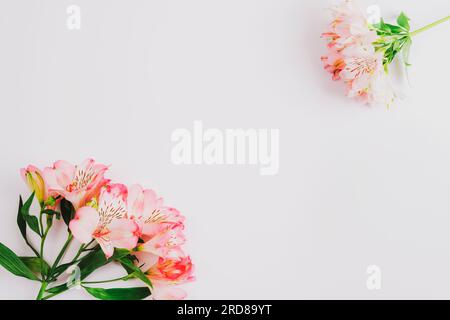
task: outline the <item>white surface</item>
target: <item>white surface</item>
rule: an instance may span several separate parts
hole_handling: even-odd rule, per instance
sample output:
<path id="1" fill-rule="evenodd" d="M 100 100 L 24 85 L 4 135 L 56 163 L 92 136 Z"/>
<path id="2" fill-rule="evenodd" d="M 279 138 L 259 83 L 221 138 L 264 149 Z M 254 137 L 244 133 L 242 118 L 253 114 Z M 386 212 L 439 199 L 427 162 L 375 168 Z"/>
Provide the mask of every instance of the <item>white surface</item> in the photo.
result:
<path id="1" fill-rule="evenodd" d="M 448 76 L 450 69 L 448 62 L 450 25 L 442 26 L 415 39 L 410 74 L 413 87 L 406 99 L 387 111 L 383 108 L 370 109 L 347 100 L 338 87 L 321 68 L 320 56 L 325 50 L 320 35 L 326 23 L 325 9 L 331 1 L 265 0 L 43 1 L 0 0 L 0 108 L 0 147 L 2 151 L 0 171 L 0 199 L 2 215 L 0 241 L 22 255 L 28 252 L 17 229 L 15 220 L 18 194 L 28 194 L 18 174 L 19 168 L 30 163 L 45 167 L 59 158 L 77 162 L 88 156 L 113 165 L 109 176 L 126 183 L 139 182 L 155 189 L 186 215 L 189 249 L 196 266 L 197 282 L 186 286 L 190 299 L 211 298 L 450 298 L 450 201 L 450 113 Z M 193 120 L 202 120 L 206 127 L 224 128 L 280 128 L 280 174 L 273 177 L 259 176 L 256 167 L 210 166 L 175 166 L 170 162 L 171 132 L 178 128 L 192 128 Z M 446 0 L 412 1 L 361 1 L 362 6 L 379 4 L 388 20 L 404 9 L 412 19 L 413 29 L 450 14 L 450 2 Z M 38 285 L 0 270 L 0 299 L 32 299 L 37 295 Z M 82 28 L 79 32 L 66 29 L 66 7 L 73 2 L 82 8 Z M 366 267 L 373 263 L 382 268 L 382 291 L 369 291 L 366 287 Z M 70 292 L 60 297 L 66 299 L 89 298 L 86 293 Z M 63 241 L 53 234 L 54 242 Z"/>

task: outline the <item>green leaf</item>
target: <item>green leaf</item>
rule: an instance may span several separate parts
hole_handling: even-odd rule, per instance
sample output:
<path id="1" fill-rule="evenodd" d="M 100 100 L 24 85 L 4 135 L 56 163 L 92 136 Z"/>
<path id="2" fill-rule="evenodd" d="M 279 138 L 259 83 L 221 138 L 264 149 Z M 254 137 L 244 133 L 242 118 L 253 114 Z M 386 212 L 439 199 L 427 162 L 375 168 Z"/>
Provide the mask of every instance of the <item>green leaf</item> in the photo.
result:
<path id="1" fill-rule="evenodd" d="M 37 217 L 29 215 L 28 216 L 24 216 L 24 218 L 30 228 L 31 229 L 36 233 L 39 235 L 40 235 L 39 223 Z"/>
<path id="2" fill-rule="evenodd" d="M 20 211 L 22 215 L 22 217 L 26 222 L 29 227 L 36 233 L 41 236 L 38 219 L 34 216 L 29 213 L 34 197 L 34 191 L 31 195 L 22 206 Z"/>
<path id="3" fill-rule="evenodd" d="M 36 255 L 37 256 L 39 256 L 39 253 L 37 251 L 29 241 L 27 237 L 27 224 L 22 214 L 23 202 L 21 195 L 19 198 L 19 205 L 17 217 L 17 223 L 20 231 L 26 243 L 32 250 Z"/>
<path id="4" fill-rule="evenodd" d="M 55 269 L 54 275 L 59 275 L 69 268 L 72 265 L 78 263 L 78 267 L 80 268 L 80 280 L 83 280 L 87 277 L 97 269 L 115 260 L 125 257 L 130 254 L 130 251 L 125 249 L 115 249 L 113 256 L 109 259 L 106 258 L 101 248 L 97 245 L 88 254 L 77 261 L 64 264 Z M 48 289 L 47 288 L 46 292 L 51 293 L 59 293 L 67 290 L 67 284 L 62 284 Z"/>
<path id="5" fill-rule="evenodd" d="M 127 264 L 121 263 L 122 266 L 127 273 L 128 274 L 130 275 L 133 274 L 134 270 L 128 267 L 127 268 Z M 137 258 L 133 256 L 129 255 L 131 256 L 124 257 L 123 259 L 125 259 L 130 260 L 134 265 L 134 261 L 137 261 Z"/>
<path id="6" fill-rule="evenodd" d="M 50 228 L 52 226 L 53 222 L 53 215 L 47 215 L 46 224 L 47 222 L 47 228 Z"/>
<path id="7" fill-rule="evenodd" d="M 22 214 L 23 201 L 21 195 L 19 198 L 19 207 L 17 217 L 17 223 L 21 233 L 26 242 L 27 241 L 26 228 L 26 222 L 23 217 Z"/>
<path id="8" fill-rule="evenodd" d="M 50 209 L 46 209 L 42 211 L 42 213 L 48 215 L 52 215 L 56 216 L 56 217 L 59 221 L 61 217 L 61 213 L 57 211 Z"/>
<path id="9" fill-rule="evenodd" d="M 379 36 L 392 36 L 401 34 L 405 33 L 405 30 L 400 27 L 395 25 L 389 24 L 383 22 L 381 23 L 380 23 L 376 29 Z"/>
<path id="10" fill-rule="evenodd" d="M 84 287 L 86 291 L 96 298 L 103 300 L 141 300 L 151 295 L 151 290 L 147 287 L 143 287 L 121 288 L 116 288 L 108 289 L 98 288 Z"/>
<path id="11" fill-rule="evenodd" d="M 81 280 L 85 279 L 88 276 L 95 270 L 107 264 L 108 263 L 106 258 L 103 252 L 98 245 L 94 250 L 90 252 L 85 256 L 83 257 L 78 265 L 80 269 L 81 273 Z"/>
<path id="12" fill-rule="evenodd" d="M 151 281 L 149 279 L 141 269 L 137 266 L 127 257 L 122 257 L 124 258 L 118 259 L 118 260 L 127 271 L 130 274 L 144 282 L 146 284 L 153 288 Z"/>
<path id="13" fill-rule="evenodd" d="M 12 273 L 18 276 L 24 277 L 29 279 L 39 281 L 37 277 L 22 261 L 16 254 L 7 247 L 0 242 L 0 264 L 6 269 Z"/>
<path id="14" fill-rule="evenodd" d="M 30 228 L 31 229 L 40 236 L 41 236 L 38 219 L 34 216 L 29 213 L 34 197 L 34 192 L 33 192 L 23 205 L 20 210 L 23 219 Z"/>
<path id="15" fill-rule="evenodd" d="M 78 265 L 80 269 L 81 275 L 80 273 L 81 280 L 85 279 L 88 276 L 94 271 L 99 268 L 111 262 L 122 258 L 130 254 L 129 250 L 123 249 L 115 249 L 113 256 L 109 259 L 106 258 L 104 253 L 98 245 L 94 250 L 84 257 L 83 257 Z"/>
<path id="16" fill-rule="evenodd" d="M 70 266 L 79 262 L 81 261 L 79 260 L 75 260 L 77 261 L 70 262 L 63 264 L 62 264 L 55 268 L 53 272 L 53 276 L 58 276 L 67 270 Z"/>
<path id="17" fill-rule="evenodd" d="M 68 226 L 70 222 L 74 217 L 75 213 L 75 211 L 74 207 L 71 202 L 63 198 L 60 202 L 61 214 L 66 225 Z"/>
<path id="18" fill-rule="evenodd" d="M 404 33 L 405 30 L 398 26 L 390 24 L 386 24 L 386 25 L 389 29 L 391 34 L 393 35 L 400 34 Z"/>
<path id="19" fill-rule="evenodd" d="M 408 38 L 403 46 L 402 51 L 403 58 L 403 62 L 404 62 L 406 66 L 410 66 L 411 65 L 409 60 L 410 58 L 410 51 L 412 43 L 411 37 L 410 39 L 408 36 Z"/>
<path id="20" fill-rule="evenodd" d="M 409 17 L 403 12 L 402 12 L 397 19 L 397 21 L 398 25 L 404 29 L 404 30 L 409 31 L 410 31 Z"/>
<path id="21" fill-rule="evenodd" d="M 130 255 L 130 250 L 126 249 L 115 248 L 114 255 L 113 253 L 112 259 L 113 259 L 117 260 L 127 256 Z"/>
<path id="22" fill-rule="evenodd" d="M 20 259 L 33 273 L 38 274 L 47 274 L 50 268 L 50 267 L 47 262 L 44 261 L 43 265 L 42 266 L 43 268 L 41 270 L 41 259 L 36 257 L 20 257 Z"/>
<path id="23" fill-rule="evenodd" d="M 389 27 L 386 25 L 383 18 L 381 18 L 379 24 L 378 24 L 380 29 L 384 31 L 390 31 Z"/>
<path id="24" fill-rule="evenodd" d="M 400 36 L 404 35 L 408 35 L 409 31 L 409 30 L 402 26 L 385 23 L 383 19 L 382 20 L 381 18 L 380 23 L 373 25 L 373 27 L 377 33 L 379 35 L 383 37 L 388 37 L 400 35 Z M 403 19 L 402 17 L 402 22 L 404 23 Z M 408 27 L 409 29 L 409 25 L 408 23 Z"/>
<path id="25" fill-rule="evenodd" d="M 23 205 L 21 208 L 22 215 L 23 214 L 29 215 L 29 211 L 33 201 L 35 193 L 33 192 Z"/>
<path id="26" fill-rule="evenodd" d="M 53 294 L 58 294 L 62 292 L 67 290 L 68 289 L 67 286 L 68 286 L 67 283 L 63 283 L 63 284 L 47 289 L 46 292 Z"/>

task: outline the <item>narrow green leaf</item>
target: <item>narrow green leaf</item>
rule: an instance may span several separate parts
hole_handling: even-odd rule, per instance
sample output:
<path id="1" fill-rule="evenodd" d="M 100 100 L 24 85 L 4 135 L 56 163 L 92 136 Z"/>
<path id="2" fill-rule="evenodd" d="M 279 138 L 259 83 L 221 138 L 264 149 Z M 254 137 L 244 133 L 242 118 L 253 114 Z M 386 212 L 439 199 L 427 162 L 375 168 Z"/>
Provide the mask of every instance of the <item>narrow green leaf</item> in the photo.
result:
<path id="1" fill-rule="evenodd" d="M 127 273 L 128 274 L 130 275 L 133 274 L 134 271 L 128 267 L 127 266 L 126 264 L 122 263 L 121 264 L 122 266 Z M 136 260 L 137 262 L 137 258 L 131 255 L 125 257 L 122 259 L 127 259 L 131 261 L 133 264 Z"/>
<path id="2" fill-rule="evenodd" d="M 406 66 L 410 66 L 410 51 L 412 43 L 412 42 L 411 38 L 408 38 L 405 43 L 402 49 L 403 61 L 404 62 Z"/>
<path id="3" fill-rule="evenodd" d="M 53 294 L 58 294 L 66 290 L 67 290 L 67 283 L 63 283 L 63 284 L 47 289 L 46 292 Z"/>
<path id="4" fill-rule="evenodd" d="M 26 216 L 24 216 L 24 218 L 26 222 L 30 228 L 31 229 L 36 233 L 39 235 L 41 235 L 40 232 L 39 223 L 37 217 L 30 215 Z"/>
<path id="5" fill-rule="evenodd" d="M 118 259 L 118 260 L 127 271 L 135 277 L 139 279 L 151 287 L 153 287 L 151 282 L 149 279 L 141 269 L 132 262 L 129 258 L 125 257 Z"/>
<path id="6" fill-rule="evenodd" d="M 57 216 L 55 217 L 59 220 L 61 216 L 61 213 L 57 211 L 50 209 L 45 209 L 47 210 L 43 210 L 42 213 L 48 215 L 52 215 Z"/>
<path id="7" fill-rule="evenodd" d="M 39 280 L 36 276 L 13 251 L 1 243 L 0 244 L 0 264 L 6 269 L 12 273 L 18 276 L 24 277 L 29 279 L 39 281 Z"/>
<path id="8" fill-rule="evenodd" d="M 47 228 L 50 228 L 52 226 L 53 222 L 53 217 L 55 216 L 51 215 L 47 215 L 47 219 L 46 220 L 47 224 Z"/>
<path id="9" fill-rule="evenodd" d="M 41 236 L 38 219 L 34 216 L 29 213 L 34 197 L 34 191 L 29 198 L 26 201 L 21 208 L 20 211 L 21 214 L 23 219 L 30 228 L 31 229 L 40 236 Z"/>
<path id="10" fill-rule="evenodd" d="M 47 274 L 50 268 L 47 262 L 44 261 L 42 270 L 41 267 L 41 259 L 36 257 L 20 257 L 20 259 L 33 273 L 38 274 Z"/>
<path id="11" fill-rule="evenodd" d="M 17 223 L 21 233 L 26 242 L 27 241 L 26 228 L 26 222 L 23 217 L 22 214 L 23 201 L 21 195 L 19 198 L 19 207 L 17 217 Z"/>
<path id="12" fill-rule="evenodd" d="M 115 248 L 113 256 L 112 255 L 111 259 L 116 260 L 120 259 L 129 255 L 130 255 L 130 250 L 126 249 Z"/>
<path id="13" fill-rule="evenodd" d="M 380 30 L 382 30 L 382 31 L 390 33 L 391 31 L 388 25 L 388 24 L 385 23 L 383 18 L 381 18 L 379 25 Z"/>
<path id="14" fill-rule="evenodd" d="M 118 288 L 106 289 L 100 288 L 84 287 L 86 291 L 96 298 L 103 300 L 141 300 L 151 295 L 151 290 L 147 287 Z"/>
<path id="15" fill-rule="evenodd" d="M 113 256 L 108 260 L 101 249 L 98 245 L 85 256 L 81 258 L 77 261 L 64 264 L 55 269 L 54 275 L 60 275 L 72 265 L 78 263 L 78 267 L 80 268 L 80 280 L 84 280 L 88 276 L 97 269 L 115 260 L 120 259 L 130 254 L 130 251 L 125 249 L 115 249 Z M 51 293 L 59 293 L 65 291 L 67 288 L 67 284 L 63 284 L 47 289 L 46 292 Z"/>
<path id="16" fill-rule="evenodd" d="M 21 210 L 22 214 L 29 215 L 29 211 L 33 201 L 35 193 L 33 192 L 23 205 L 21 208 Z"/>
<path id="17" fill-rule="evenodd" d="M 94 271 L 99 268 L 111 262 L 112 261 L 120 259 L 130 254 L 129 250 L 123 249 L 115 249 L 113 256 L 109 259 L 106 258 L 104 253 L 98 245 L 94 250 L 84 257 L 83 257 L 78 265 L 80 269 L 81 275 L 81 280 L 85 279 L 88 276 Z"/>
<path id="18" fill-rule="evenodd" d="M 17 217 L 17 223 L 20 231 L 26 243 L 32 250 L 36 255 L 37 256 L 39 256 L 39 253 L 37 251 L 29 241 L 27 237 L 27 224 L 22 214 L 23 201 L 21 195 L 19 198 L 19 205 Z"/>
<path id="19" fill-rule="evenodd" d="M 85 256 L 83 257 L 78 265 L 80 269 L 81 273 L 81 280 L 85 279 L 88 276 L 95 270 L 107 264 L 107 260 L 104 254 L 99 246 L 97 246 L 96 249 L 90 252 Z"/>
<path id="20" fill-rule="evenodd" d="M 391 34 L 394 35 L 405 33 L 405 30 L 402 28 L 398 26 L 390 24 L 385 24 L 389 27 L 390 31 Z"/>
<path id="21" fill-rule="evenodd" d="M 58 276 L 67 270 L 70 266 L 79 262 L 81 260 L 75 260 L 77 261 L 70 262 L 63 264 L 62 264 L 55 268 L 53 272 L 53 276 L 57 277 Z"/>
<path id="22" fill-rule="evenodd" d="M 409 17 L 403 12 L 402 12 L 397 19 L 397 23 L 400 24 L 398 25 L 407 31 L 410 31 Z"/>
<path id="23" fill-rule="evenodd" d="M 68 226 L 70 222 L 74 217 L 75 215 L 75 211 L 74 207 L 71 202 L 63 198 L 60 202 L 61 214 L 66 225 Z"/>

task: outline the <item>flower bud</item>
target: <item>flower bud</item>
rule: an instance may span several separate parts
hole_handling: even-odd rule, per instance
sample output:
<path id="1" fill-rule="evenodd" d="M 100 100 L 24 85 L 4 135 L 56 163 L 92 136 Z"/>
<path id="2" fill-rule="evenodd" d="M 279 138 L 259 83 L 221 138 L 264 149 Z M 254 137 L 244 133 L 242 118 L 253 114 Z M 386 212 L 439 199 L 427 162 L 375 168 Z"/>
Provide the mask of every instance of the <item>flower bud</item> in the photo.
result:
<path id="1" fill-rule="evenodd" d="M 35 193 L 36 198 L 38 199 L 39 203 L 44 203 L 47 196 L 47 192 L 46 187 L 42 173 L 39 169 L 34 166 L 30 165 L 26 168 L 21 169 L 21 173 L 22 177 L 27 185 L 31 191 Z"/>

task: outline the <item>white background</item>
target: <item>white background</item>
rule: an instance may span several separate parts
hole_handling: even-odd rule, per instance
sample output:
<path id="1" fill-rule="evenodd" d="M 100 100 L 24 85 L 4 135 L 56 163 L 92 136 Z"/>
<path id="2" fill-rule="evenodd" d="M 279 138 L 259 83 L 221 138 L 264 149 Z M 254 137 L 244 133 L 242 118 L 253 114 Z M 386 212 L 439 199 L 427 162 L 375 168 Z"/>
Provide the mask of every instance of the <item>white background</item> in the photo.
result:
<path id="1" fill-rule="evenodd" d="M 191 299 L 242 298 L 294 299 L 305 298 L 450 298 L 450 163 L 449 44 L 450 23 L 416 38 L 412 50 L 410 75 L 412 88 L 405 91 L 407 97 L 389 110 L 362 106 L 344 97 L 340 86 L 332 82 L 322 68 L 320 57 L 326 50 L 319 34 L 325 29 L 330 1 L 270 0 L 175 0 L 130 1 L 46 0 L 38 1 L 0 0 L 0 146 L 1 150 L 0 175 L 0 241 L 20 254 L 29 254 L 16 225 L 17 195 L 29 193 L 19 177 L 19 168 L 31 163 L 44 167 L 61 158 L 78 163 L 87 156 L 112 165 L 110 177 L 126 183 L 139 182 L 156 190 L 187 217 L 188 249 L 196 265 L 197 282 L 185 286 Z M 260 176 L 256 166 L 174 166 L 170 159 L 172 131 L 178 128 L 192 129 L 193 120 L 202 120 L 206 128 L 280 128 L 280 173 L 272 177 Z M 360 0 L 361 7 L 379 4 L 386 19 L 391 20 L 403 9 L 411 16 L 414 29 L 450 14 L 450 2 L 446 0 L 410 1 L 376 1 Z M 0 273 L 0 299 L 32 299 L 37 295 L 38 283 L 15 277 L 2 269 Z M 380 266 L 382 273 L 382 291 L 369 291 L 366 287 L 366 268 L 373 264 Z M 66 9 L 72 3 L 81 7 L 82 22 L 81 31 L 69 31 L 66 26 Z M 54 254 L 50 248 L 62 246 L 64 231 L 62 227 L 51 234 L 49 258 Z M 85 292 L 72 291 L 60 297 L 65 299 L 90 298 Z M 108 269 L 94 277 L 104 279 L 118 270 Z"/>

